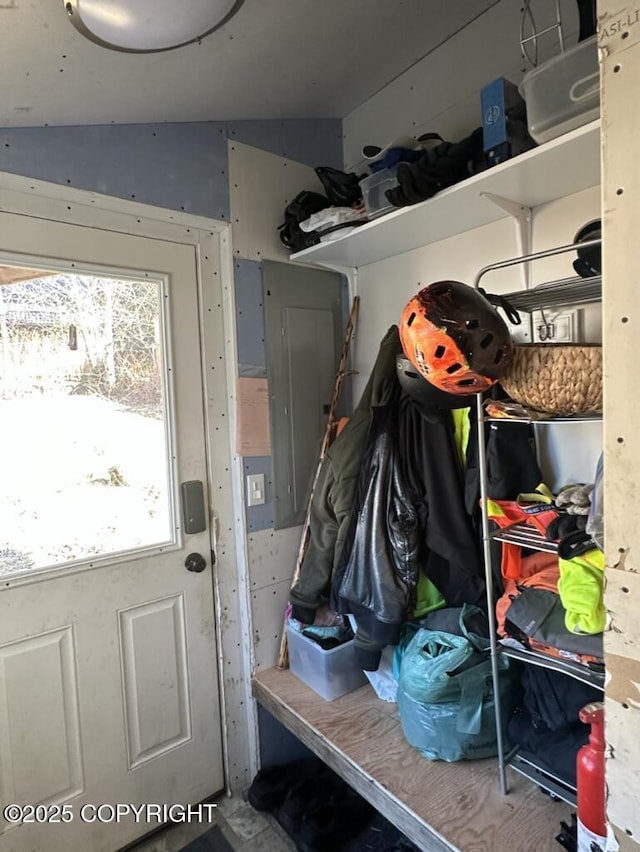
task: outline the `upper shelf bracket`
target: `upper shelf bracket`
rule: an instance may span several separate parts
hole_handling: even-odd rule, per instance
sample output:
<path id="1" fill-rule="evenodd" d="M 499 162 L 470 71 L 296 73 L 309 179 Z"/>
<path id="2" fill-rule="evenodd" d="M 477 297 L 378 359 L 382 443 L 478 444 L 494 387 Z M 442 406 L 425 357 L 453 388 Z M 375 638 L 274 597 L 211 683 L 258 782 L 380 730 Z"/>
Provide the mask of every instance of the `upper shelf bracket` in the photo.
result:
<path id="1" fill-rule="evenodd" d="M 513 219 L 516 231 L 516 245 L 520 256 L 527 256 L 531 253 L 532 243 L 532 208 L 490 192 L 481 192 L 480 195 L 503 210 Z M 530 282 L 530 268 L 529 263 L 522 263 L 522 272 L 524 288 L 529 290 Z"/>

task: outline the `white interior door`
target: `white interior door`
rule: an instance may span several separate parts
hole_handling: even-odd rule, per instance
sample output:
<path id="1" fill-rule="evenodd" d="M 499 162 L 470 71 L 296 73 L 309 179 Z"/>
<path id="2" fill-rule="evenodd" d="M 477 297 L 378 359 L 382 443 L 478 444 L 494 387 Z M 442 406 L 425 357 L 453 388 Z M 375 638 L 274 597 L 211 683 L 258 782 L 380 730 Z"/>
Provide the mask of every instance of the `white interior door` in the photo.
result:
<path id="1" fill-rule="evenodd" d="M 194 804 L 223 789 L 223 770 L 208 507 L 196 499 L 189 514 L 196 531 L 185 530 L 181 484 L 202 483 L 205 503 L 207 491 L 196 250 L 191 246 L 18 215 L 0 213 L 0 370 L 0 467 L 3 483 L 0 499 L 0 803 L 45 806 L 16 824 L 0 817 L 0 852 L 88 850 L 110 852 L 157 827 L 163 816 L 110 818 L 109 808 L 98 815 L 84 804 Z M 191 553 L 204 557 L 204 571 L 186 570 L 185 561 Z"/>

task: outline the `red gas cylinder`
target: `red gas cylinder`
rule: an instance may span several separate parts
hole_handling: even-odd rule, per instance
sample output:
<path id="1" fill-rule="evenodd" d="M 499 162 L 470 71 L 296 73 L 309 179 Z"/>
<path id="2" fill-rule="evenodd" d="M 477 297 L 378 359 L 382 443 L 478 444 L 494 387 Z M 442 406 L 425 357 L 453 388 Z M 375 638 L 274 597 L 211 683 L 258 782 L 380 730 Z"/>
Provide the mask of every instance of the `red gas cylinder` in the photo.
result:
<path id="1" fill-rule="evenodd" d="M 577 757 L 577 786 L 578 852 L 591 852 L 595 849 L 605 850 L 606 837 L 605 774 L 604 704 L 602 702 L 594 702 L 585 706 L 579 713 L 580 721 L 591 725 L 589 742 L 580 748 Z"/>

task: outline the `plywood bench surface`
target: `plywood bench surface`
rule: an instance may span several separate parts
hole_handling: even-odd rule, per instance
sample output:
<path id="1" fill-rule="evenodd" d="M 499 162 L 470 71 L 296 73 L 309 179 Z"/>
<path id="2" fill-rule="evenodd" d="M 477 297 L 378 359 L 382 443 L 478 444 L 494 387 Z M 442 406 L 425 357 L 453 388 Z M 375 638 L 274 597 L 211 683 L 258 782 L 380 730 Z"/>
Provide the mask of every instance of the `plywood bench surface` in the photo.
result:
<path id="1" fill-rule="evenodd" d="M 496 759 L 450 763 L 428 760 L 406 742 L 394 705 L 378 699 L 372 688 L 367 685 L 332 702 L 326 702 L 288 671 L 273 668 L 259 672 L 253 679 L 253 694 L 258 702 L 426 852 L 449 850 L 469 852 L 554 852 L 560 848 L 554 838 L 560 829 L 560 821 L 570 821 L 571 808 L 564 803 L 550 799 L 530 781 L 513 772 L 509 773 L 510 790 L 506 797 L 499 792 Z"/>

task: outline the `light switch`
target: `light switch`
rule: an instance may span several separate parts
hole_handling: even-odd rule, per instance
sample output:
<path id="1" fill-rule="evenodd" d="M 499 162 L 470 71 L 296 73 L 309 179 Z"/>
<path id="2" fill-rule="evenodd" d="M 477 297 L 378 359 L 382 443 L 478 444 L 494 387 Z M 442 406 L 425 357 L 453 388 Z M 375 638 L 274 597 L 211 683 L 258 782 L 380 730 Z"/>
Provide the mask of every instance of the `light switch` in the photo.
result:
<path id="1" fill-rule="evenodd" d="M 265 479 L 264 474 L 247 475 L 247 506 L 251 507 L 265 504 Z"/>

